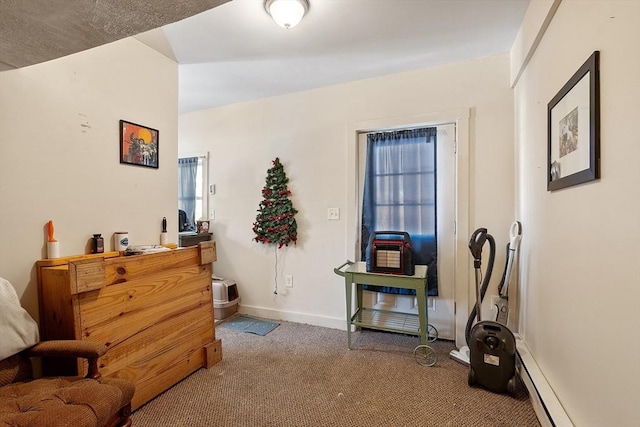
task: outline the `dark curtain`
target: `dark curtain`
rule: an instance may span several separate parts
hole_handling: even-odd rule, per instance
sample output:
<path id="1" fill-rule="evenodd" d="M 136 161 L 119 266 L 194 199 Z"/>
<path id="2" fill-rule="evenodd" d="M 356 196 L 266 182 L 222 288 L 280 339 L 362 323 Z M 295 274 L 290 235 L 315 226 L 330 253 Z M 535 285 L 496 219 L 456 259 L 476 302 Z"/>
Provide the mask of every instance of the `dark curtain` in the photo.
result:
<path id="1" fill-rule="evenodd" d="M 410 234 L 416 264 L 429 265 L 428 295 L 437 296 L 436 192 L 436 144 L 437 128 L 425 128 L 376 133 L 368 133 L 363 203 L 361 247 L 362 260 L 366 259 L 366 252 L 370 235 L 375 231 L 403 231 Z M 412 290 L 366 285 L 365 289 L 374 291 L 412 295 L 416 292 Z"/>

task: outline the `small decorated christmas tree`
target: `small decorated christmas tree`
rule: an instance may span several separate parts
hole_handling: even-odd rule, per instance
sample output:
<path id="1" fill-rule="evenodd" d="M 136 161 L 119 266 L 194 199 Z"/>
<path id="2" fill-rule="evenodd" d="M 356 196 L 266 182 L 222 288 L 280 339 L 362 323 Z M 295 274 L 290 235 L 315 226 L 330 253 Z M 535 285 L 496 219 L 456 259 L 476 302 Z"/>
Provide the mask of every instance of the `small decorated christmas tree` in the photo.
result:
<path id="1" fill-rule="evenodd" d="M 294 207 L 289 197 L 291 194 L 287 187 L 288 180 L 283 167 L 278 158 L 271 162 L 273 166 L 267 171 L 266 183 L 262 191 L 263 199 L 260 203 L 256 220 L 253 224 L 253 230 L 256 235 L 253 240 L 261 243 L 278 245 L 278 249 L 297 241 L 297 224 L 294 215 L 298 212 Z"/>

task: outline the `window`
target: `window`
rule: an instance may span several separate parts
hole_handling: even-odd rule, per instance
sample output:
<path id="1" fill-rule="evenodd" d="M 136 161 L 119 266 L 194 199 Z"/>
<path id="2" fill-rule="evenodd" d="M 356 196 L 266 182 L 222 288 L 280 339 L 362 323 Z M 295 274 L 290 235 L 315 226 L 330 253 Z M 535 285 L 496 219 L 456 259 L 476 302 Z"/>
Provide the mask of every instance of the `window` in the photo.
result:
<path id="1" fill-rule="evenodd" d="M 369 236 L 375 231 L 402 231 L 410 233 L 416 264 L 435 265 L 437 256 L 436 220 L 436 128 L 421 128 L 397 131 L 373 133 L 367 134 L 367 143 L 362 218 L 361 259 L 365 259 Z M 429 278 L 429 295 L 437 296 L 437 276 Z M 406 292 L 389 289 L 380 291 L 405 293 Z M 434 267 L 430 271 L 437 271 Z"/>
<path id="2" fill-rule="evenodd" d="M 195 231 L 196 227 L 196 221 L 206 219 L 206 213 L 208 209 L 206 193 L 207 189 L 207 156 L 195 156 L 197 157 L 178 158 L 178 201 L 179 231 Z"/>

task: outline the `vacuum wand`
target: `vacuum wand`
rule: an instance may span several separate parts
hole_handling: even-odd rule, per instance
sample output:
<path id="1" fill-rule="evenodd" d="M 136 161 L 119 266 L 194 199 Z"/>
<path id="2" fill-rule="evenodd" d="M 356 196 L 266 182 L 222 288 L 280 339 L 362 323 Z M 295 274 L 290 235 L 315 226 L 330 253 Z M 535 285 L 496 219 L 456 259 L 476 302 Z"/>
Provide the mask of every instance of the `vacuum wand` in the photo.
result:
<path id="1" fill-rule="evenodd" d="M 501 282 L 498 288 L 499 299 L 496 305 L 497 314 L 496 317 L 496 321 L 506 326 L 508 321 L 509 308 L 508 305 L 508 291 L 512 272 L 512 268 L 519 246 L 522 236 L 522 227 L 520 221 L 514 221 L 511 226 L 510 233 L 510 240 L 507 246 L 507 257 L 505 269 Z"/>
<path id="2" fill-rule="evenodd" d="M 480 322 L 481 320 L 481 302 L 482 300 L 480 284 L 482 281 L 482 276 L 481 271 L 479 266 L 475 268 L 475 276 L 476 298 L 476 307 L 477 321 Z"/>

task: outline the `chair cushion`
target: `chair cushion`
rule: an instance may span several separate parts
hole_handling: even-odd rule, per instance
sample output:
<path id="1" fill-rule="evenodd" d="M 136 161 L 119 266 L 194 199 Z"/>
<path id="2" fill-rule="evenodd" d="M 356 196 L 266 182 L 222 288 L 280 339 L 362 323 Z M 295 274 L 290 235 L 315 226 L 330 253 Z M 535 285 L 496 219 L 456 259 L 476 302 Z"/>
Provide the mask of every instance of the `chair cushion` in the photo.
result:
<path id="1" fill-rule="evenodd" d="M 0 425 L 9 425 L 19 427 L 44 427 L 53 426 L 86 427 L 102 426 L 125 405 L 130 402 L 134 391 L 133 384 L 122 380 L 104 378 L 99 380 L 87 379 L 80 377 L 65 377 L 63 378 L 44 378 L 31 381 L 15 383 L 0 387 Z"/>

